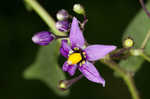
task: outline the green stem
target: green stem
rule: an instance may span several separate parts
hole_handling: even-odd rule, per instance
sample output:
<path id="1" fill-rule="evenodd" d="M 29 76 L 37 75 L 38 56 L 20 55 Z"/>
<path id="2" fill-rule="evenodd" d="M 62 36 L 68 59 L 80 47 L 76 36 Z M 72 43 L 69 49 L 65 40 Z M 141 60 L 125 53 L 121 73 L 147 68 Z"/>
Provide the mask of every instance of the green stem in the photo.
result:
<path id="1" fill-rule="evenodd" d="M 132 76 L 130 75 L 124 75 L 124 77 L 123 78 L 126 83 L 126 85 L 127 85 L 132 96 L 132 99 L 140 99 L 139 94 L 138 96 L 138 91 L 137 90 Z"/>
<path id="2" fill-rule="evenodd" d="M 147 32 L 149 33 L 147 33 L 143 42 L 141 45 L 141 49 L 144 49 L 150 37 L 150 31 Z"/>
<path id="3" fill-rule="evenodd" d="M 150 13 L 146 7 L 145 8 L 144 0 L 139 0 L 140 3 L 145 12 L 150 19 Z"/>
<path id="4" fill-rule="evenodd" d="M 110 68 L 116 72 L 118 72 L 123 79 L 126 84 L 127 85 L 132 97 L 132 99 L 140 99 L 139 95 L 138 94 L 137 90 L 135 86 L 134 81 L 131 74 L 124 71 L 119 67 L 121 66 L 118 66 L 118 64 L 111 60 L 105 59 L 101 60 L 100 61 L 105 64 Z"/>
<path id="5" fill-rule="evenodd" d="M 64 33 L 57 30 L 55 26 L 55 21 L 54 20 L 42 6 L 35 0 L 23 0 L 35 11 L 41 18 L 48 26 L 56 35 L 66 35 Z"/>
<path id="6" fill-rule="evenodd" d="M 150 57 L 148 56 L 147 56 L 144 52 L 139 55 L 141 56 L 146 60 L 149 62 L 150 62 Z"/>

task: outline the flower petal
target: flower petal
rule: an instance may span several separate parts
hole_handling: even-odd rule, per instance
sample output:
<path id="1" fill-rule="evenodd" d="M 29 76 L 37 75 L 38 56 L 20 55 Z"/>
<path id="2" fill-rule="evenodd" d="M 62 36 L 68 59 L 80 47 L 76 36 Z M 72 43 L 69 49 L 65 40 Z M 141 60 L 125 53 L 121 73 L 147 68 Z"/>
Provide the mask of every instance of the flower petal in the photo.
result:
<path id="1" fill-rule="evenodd" d="M 71 26 L 69 38 L 72 46 L 75 47 L 81 47 L 79 48 L 83 47 L 85 42 L 82 31 L 80 29 L 77 18 L 73 17 L 73 20 Z"/>
<path id="2" fill-rule="evenodd" d="M 76 63 L 75 65 L 69 65 L 68 72 L 70 75 L 71 76 L 73 76 L 74 75 L 77 68 L 77 67 Z"/>
<path id="3" fill-rule="evenodd" d="M 67 71 L 71 77 L 72 76 L 74 75 L 77 68 L 77 65 L 69 65 L 67 62 L 67 60 L 63 65 L 62 69 L 64 69 L 62 70 L 66 72 Z"/>
<path id="4" fill-rule="evenodd" d="M 99 73 L 93 64 L 87 61 L 85 64 L 80 67 L 79 68 L 79 69 L 87 79 L 93 82 L 99 83 L 103 85 L 104 88 L 105 84 L 105 80 L 101 77 Z"/>
<path id="5" fill-rule="evenodd" d="M 90 46 L 89 46 L 84 50 L 87 56 L 87 59 L 90 61 L 94 61 L 104 57 L 106 55 L 110 52 L 116 49 L 116 46 L 110 45 L 92 45 Z"/>
<path id="6" fill-rule="evenodd" d="M 62 40 L 61 45 L 60 52 L 63 56 L 67 58 L 68 56 L 69 51 L 71 51 L 72 50 L 70 46 L 68 45 L 67 40 Z"/>
<path id="7" fill-rule="evenodd" d="M 68 71 L 69 66 L 67 62 L 67 60 L 63 65 L 62 69 L 64 70 L 62 71 L 66 71 L 64 72 Z"/>

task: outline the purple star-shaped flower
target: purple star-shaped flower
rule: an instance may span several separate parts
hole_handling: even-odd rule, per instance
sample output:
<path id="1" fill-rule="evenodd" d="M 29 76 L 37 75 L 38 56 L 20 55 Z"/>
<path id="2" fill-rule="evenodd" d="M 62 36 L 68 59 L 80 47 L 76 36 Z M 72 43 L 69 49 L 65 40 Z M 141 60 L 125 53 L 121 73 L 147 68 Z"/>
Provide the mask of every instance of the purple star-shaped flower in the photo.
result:
<path id="1" fill-rule="evenodd" d="M 99 45 L 99 44 L 87 46 L 85 49 L 85 41 L 81 30 L 80 29 L 77 18 L 74 17 L 71 26 L 69 38 L 70 40 L 71 46 L 68 45 L 67 40 L 62 40 L 60 51 L 63 56 L 67 58 L 67 60 L 63 65 L 62 70 L 63 68 L 63 71 L 67 72 L 72 76 L 74 75 L 77 68 L 78 68 L 87 79 L 93 82 L 99 83 L 105 86 L 105 80 L 101 77 L 99 73 L 93 64 L 92 61 L 94 61 L 98 60 L 102 58 L 110 52 L 116 49 L 116 46 L 110 45 Z"/>

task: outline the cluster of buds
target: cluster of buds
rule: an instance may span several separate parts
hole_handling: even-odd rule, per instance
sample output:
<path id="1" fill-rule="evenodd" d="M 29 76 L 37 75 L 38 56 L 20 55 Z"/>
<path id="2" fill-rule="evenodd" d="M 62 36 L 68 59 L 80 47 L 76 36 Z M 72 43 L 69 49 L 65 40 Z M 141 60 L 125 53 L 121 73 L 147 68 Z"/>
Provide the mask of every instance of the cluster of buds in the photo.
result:
<path id="1" fill-rule="evenodd" d="M 56 15 L 57 20 L 58 20 L 55 25 L 56 26 L 56 30 L 57 29 L 61 32 L 69 32 L 71 23 L 70 23 L 69 19 L 72 19 L 72 16 L 64 9 L 62 9 L 58 11 Z M 47 31 L 40 31 L 42 32 L 38 32 L 32 37 L 32 41 L 36 44 L 43 46 L 47 45 L 53 41 L 53 40 L 61 38 L 65 38 L 67 36 L 59 36 L 55 35 L 51 32 Z M 73 10 L 75 13 L 84 15 L 85 14 L 84 7 L 83 9 L 82 5 L 78 4 L 76 4 L 73 6 Z"/>
<path id="2" fill-rule="evenodd" d="M 70 16 L 69 14 L 65 9 L 61 9 L 61 10 L 57 12 L 56 16 L 58 21 L 56 23 L 56 27 L 59 31 L 64 32 L 69 32 L 70 26 L 69 18 L 72 18 L 71 14 Z M 85 11 L 82 5 L 80 4 L 76 4 L 73 6 L 73 10 L 75 13 L 85 15 Z"/>
<path id="3" fill-rule="evenodd" d="M 64 32 L 68 32 L 70 27 L 70 23 L 68 19 L 69 19 L 70 15 L 69 14 L 66 10 L 63 9 L 59 11 L 58 12 L 56 15 L 58 21 L 56 23 L 56 27 L 59 31 Z"/>

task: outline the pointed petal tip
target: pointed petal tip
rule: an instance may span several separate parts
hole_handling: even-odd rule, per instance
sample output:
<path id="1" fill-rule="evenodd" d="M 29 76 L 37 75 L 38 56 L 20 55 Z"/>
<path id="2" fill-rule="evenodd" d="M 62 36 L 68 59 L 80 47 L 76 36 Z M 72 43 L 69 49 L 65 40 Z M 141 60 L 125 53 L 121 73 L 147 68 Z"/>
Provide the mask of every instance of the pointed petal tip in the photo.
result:
<path id="1" fill-rule="evenodd" d="M 74 22 L 76 20 L 77 22 L 77 18 L 75 17 L 73 17 Z"/>
<path id="2" fill-rule="evenodd" d="M 87 55 L 87 59 L 90 61 L 95 61 L 100 59 L 101 58 L 102 58 L 109 53 L 115 50 L 117 47 L 113 45 L 103 45 L 97 44 L 95 45 L 91 45 L 86 48 L 85 47 L 85 51 Z"/>
<path id="3" fill-rule="evenodd" d="M 97 82 L 95 83 L 98 83 L 102 85 L 104 88 L 105 86 L 105 80 L 100 76 L 99 75 Z"/>
<path id="4" fill-rule="evenodd" d="M 105 80 L 104 80 L 100 82 L 104 88 L 105 86 Z"/>
<path id="5" fill-rule="evenodd" d="M 103 83 L 102 86 L 105 87 L 105 83 Z"/>
<path id="6" fill-rule="evenodd" d="M 110 52 L 116 49 L 118 47 L 114 45 L 105 45 L 105 46 Z"/>
<path id="7" fill-rule="evenodd" d="M 71 76 L 74 76 L 75 73 L 73 73 L 69 71 L 68 70 L 68 74 Z"/>
<path id="8" fill-rule="evenodd" d="M 75 74 L 77 67 L 77 65 L 70 65 L 68 69 L 68 72 L 70 76 L 73 76 Z"/>
<path id="9" fill-rule="evenodd" d="M 112 45 L 112 51 L 116 49 L 117 47 L 118 46 Z"/>
<path id="10" fill-rule="evenodd" d="M 81 29 L 80 28 L 78 19 L 75 17 L 74 16 L 72 22 L 71 26 L 70 33 L 69 37 L 70 41 L 72 47 L 83 47 L 85 42 L 83 34 Z"/>
<path id="11" fill-rule="evenodd" d="M 86 78 L 91 81 L 99 84 L 102 84 L 103 87 L 105 87 L 105 81 L 101 75 L 100 75 L 98 71 L 92 63 L 88 62 L 85 63 L 85 64 L 80 67 L 79 68 L 79 69 Z"/>
<path id="12" fill-rule="evenodd" d="M 67 63 L 68 62 L 65 62 L 62 67 L 62 70 L 65 72 L 68 70 L 69 66 Z"/>

